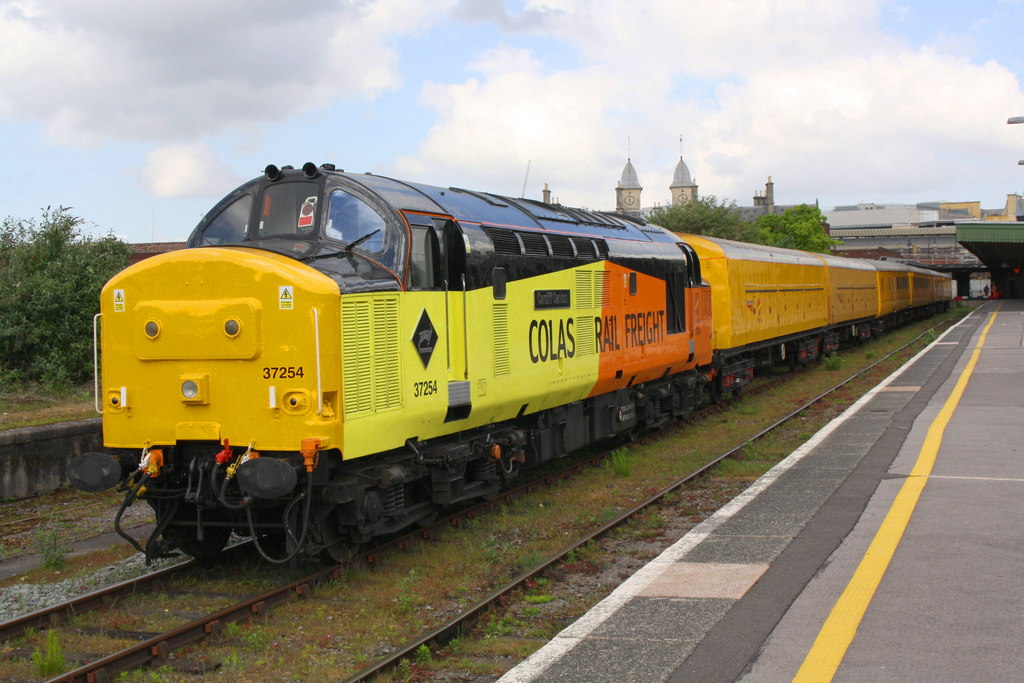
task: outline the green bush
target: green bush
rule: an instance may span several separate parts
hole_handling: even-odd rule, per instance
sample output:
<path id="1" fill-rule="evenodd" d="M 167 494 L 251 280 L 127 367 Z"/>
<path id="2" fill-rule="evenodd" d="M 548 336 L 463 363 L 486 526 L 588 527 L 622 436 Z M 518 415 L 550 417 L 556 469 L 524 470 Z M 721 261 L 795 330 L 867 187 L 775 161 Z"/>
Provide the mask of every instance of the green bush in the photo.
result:
<path id="1" fill-rule="evenodd" d="M 85 383 L 92 375 L 92 319 L 99 307 L 99 293 L 106 281 L 128 264 L 130 246 L 111 237 L 96 239 L 82 233 L 83 219 L 71 215 L 68 208 L 60 207 L 55 210 L 44 209 L 40 220 L 17 220 L 8 216 L 0 226 L 0 380 L 8 382 L 36 382 L 59 388 Z"/>

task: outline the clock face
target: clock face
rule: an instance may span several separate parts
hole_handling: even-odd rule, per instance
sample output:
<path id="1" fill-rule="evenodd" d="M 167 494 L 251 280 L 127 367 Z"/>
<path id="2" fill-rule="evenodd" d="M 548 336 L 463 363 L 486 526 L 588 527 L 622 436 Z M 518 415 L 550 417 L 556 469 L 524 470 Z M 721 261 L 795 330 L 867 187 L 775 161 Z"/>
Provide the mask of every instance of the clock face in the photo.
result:
<path id="1" fill-rule="evenodd" d="M 624 198 L 624 203 L 627 205 L 632 206 L 635 202 L 635 200 L 633 196 L 629 195 Z"/>

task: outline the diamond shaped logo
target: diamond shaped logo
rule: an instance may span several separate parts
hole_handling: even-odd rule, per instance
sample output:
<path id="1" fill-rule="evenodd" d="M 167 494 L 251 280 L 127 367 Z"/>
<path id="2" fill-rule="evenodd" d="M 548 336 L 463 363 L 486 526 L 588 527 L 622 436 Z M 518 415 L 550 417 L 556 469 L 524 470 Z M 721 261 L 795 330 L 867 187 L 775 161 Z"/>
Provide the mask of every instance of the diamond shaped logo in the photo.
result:
<path id="1" fill-rule="evenodd" d="M 423 363 L 425 370 L 428 366 L 438 340 L 438 336 L 434 327 L 425 309 L 424 309 L 411 341 L 414 345 Z"/>

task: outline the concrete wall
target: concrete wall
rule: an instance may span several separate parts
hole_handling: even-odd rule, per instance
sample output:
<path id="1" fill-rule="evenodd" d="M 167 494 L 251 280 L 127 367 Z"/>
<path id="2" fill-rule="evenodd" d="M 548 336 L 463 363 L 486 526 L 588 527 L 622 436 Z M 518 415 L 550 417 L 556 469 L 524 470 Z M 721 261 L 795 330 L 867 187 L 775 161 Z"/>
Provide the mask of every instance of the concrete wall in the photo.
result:
<path id="1" fill-rule="evenodd" d="M 0 499 L 17 499 L 54 491 L 66 482 L 66 467 L 71 458 L 83 452 L 100 450 L 102 446 L 101 418 L 33 427 L 0 431 Z"/>

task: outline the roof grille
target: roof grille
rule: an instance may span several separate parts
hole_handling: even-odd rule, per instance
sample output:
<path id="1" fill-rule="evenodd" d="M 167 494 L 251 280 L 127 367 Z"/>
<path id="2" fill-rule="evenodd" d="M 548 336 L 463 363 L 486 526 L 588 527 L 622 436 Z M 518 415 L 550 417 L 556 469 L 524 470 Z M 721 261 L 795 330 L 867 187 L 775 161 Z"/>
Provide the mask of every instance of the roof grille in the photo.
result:
<path id="1" fill-rule="evenodd" d="M 526 256 L 548 256 L 550 255 L 547 243 L 543 234 L 530 232 L 520 232 L 519 236 L 523 244 Z"/>
<path id="2" fill-rule="evenodd" d="M 484 232 L 490 237 L 496 253 L 511 255 L 522 255 L 522 250 L 518 239 L 514 231 L 506 229 L 487 227 L 483 227 Z"/>
<path id="3" fill-rule="evenodd" d="M 551 247 L 552 255 L 559 258 L 564 258 L 573 259 L 576 255 L 572 242 L 569 237 L 562 235 L 556 235 L 550 234 L 546 236 Z"/>
<path id="4" fill-rule="evenodd" d="M 520 231 L 489 226 L 480 226 L 491 240 L 495 253 L 506 255 L 540 257 L 554 257 L 564 259 L 574 259 L 590 261 L 608 258 L 608 245 L 605 239 L 526 231 Z"/>

